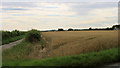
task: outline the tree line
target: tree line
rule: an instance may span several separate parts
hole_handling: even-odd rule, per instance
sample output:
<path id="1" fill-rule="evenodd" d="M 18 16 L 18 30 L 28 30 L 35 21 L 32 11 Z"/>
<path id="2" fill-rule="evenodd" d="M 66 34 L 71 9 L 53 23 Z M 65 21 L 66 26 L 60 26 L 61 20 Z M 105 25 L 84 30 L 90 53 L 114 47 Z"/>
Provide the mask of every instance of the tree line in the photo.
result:
<path id="1" fill-rule="evenodd" d="M 25 32 L 24 31 L 14 30 L 12 31 L 1 31 L 2 33 L 2 38 L 3 40 L 8 39 L 12 37 L 20 36 L 25 34 Z"/>
<path id="2" fill-rule="evenodd" d="M 70 28 L 67 30 L 62 29 L 64 28 L 59 28 L 58 31 L 74 31 L 87 30 L 119 30 L 120 29 L 120 25 L 113 25 L 113 26 L 109 28 L 110 27 L 104 28 L 94 28 L 90 27 L 89 29 L 74 29 Z"/>

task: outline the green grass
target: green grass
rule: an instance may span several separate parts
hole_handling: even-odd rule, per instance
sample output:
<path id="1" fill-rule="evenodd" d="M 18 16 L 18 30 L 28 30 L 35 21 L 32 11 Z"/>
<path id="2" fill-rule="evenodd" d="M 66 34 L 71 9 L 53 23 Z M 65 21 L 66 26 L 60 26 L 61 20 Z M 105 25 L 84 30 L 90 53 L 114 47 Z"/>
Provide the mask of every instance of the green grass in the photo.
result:
<path id="1" fill-rule="evenodd" d="M 26 56 L 30 54 L 33 48 L 31 47 L 33 47 L 32 44 L 28 43 L 29 42 L 22 41 L 21 43 L 15 46 L 14 46 L 11 48 L 4 50 L 3 50 L 2 54 L 3 58 L 1 59 L 6 60 L 17 60 L 26 59 L 27 57 Z"/>
<path id="2" fill-rule="evenodd" d="M 41 41 L 37 43 L 32 44 L 32 43 L 27 42 L 24 40 L 20 43 L 18 45 L 14 46 L 11 48 L 3 50 L 2 54 L 3 58 L 2 57 L 3 61 L 14 60 L 18 60 L 31 59 L 30 57 L 29 59 L 29 55 L 33 52 L 33 49 L 35 52 L 35 47 L 38 46 L 44 46 L 45 45 L 45 41 L 41 39 Z"/>
<path id="3" fill-rule="evenodd" d="M 116 62 L 119 60 L 118 53 L 118 48 L 111 48 L 113 49 L 98 51 L 100 52 L 92 52 L 83 54 L 70 56 L 54 57 L 44 59 L 40 60 L 41 59 L 37 60 L 27 59 L 18 60 L 20 59 L 16 60 L 15 59 L 13 60 L 6 60 L 4 61 L 3 59 L 3 66 L 79 66 L 83 68 L 86 67 L 92 67 L 90 66 L 94 67 L 103 65 L 111 63 Z M 16 51 L 18 51 L 17 49 Z"/>
<path id="4" fill-rule="evenodd" d="M 2 41 L 2 45 L 7 44 L 11 42 L 13 42 L 21 39 L 25 36 L 23 35 L 19 36 L 13 37 L 7 39 L 3 39 Z"/>

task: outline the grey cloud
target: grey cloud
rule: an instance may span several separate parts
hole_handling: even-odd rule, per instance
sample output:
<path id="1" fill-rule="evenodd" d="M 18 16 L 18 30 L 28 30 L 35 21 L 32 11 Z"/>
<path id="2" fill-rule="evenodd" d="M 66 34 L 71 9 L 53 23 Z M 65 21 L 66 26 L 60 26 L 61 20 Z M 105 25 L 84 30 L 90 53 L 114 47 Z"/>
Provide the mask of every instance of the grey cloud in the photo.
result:
<path id="1" fill-rule="evenodd" d="M 21 11 L 30 10 L 30 8 L 33 8 L 38 6 L 34 3 L 30 2 L 2 2 L 2 7 L 3 5 L 2 9 L 4 13 L 5 12 L 7 11 L 8 12 L 12 10 L 13 12 L 14 10 Z M 12 13 L 12 12 L 11 11 L 11 13 Z"/>
<path id="2" fill-rule="evenodd" d="M 28 9 L 18 8 L 2 8 L 2 10 L 26 10 Z"/>
<path id="3" fill-rule="evenodd" d="M 2 6 L 5 7 L 3 6 L 8 7 L 36 7 L 36 5 L 32 2 L 2 2 Z"/>
<path id="4" fill-rule="evenodd" d="M 81 3 L 76 3 L 71 6 L 71 11 L 76 11 L 78 15 L 88 15 L 89 12 L 95 9 L 97 9 L 110 8 L 117 7 L 119 5 L 115 2 L 104 2 L 106 3 L 102 2 L 101 3 L 97 2 L 95 3 L 83 2 L 83 3 L 79 2 Z"/>
<path id="5" fill-rule="evenodd" d="M 77 4 L 72 7 L 75 8 L 106 8 L 117 7 L 118 4 L 115 2 L 82 2 L 84 3 L 81 2 L 79 3 L 75 3 Z"/>

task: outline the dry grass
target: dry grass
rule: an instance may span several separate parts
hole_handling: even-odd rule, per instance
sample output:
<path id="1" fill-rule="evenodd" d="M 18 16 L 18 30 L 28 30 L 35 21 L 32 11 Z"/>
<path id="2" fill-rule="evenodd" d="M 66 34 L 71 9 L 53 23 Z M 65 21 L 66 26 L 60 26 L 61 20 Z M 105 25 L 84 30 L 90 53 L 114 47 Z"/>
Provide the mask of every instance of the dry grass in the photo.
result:
<path id="1" fill-rule="evenodd" d="M 45 37 L 49 44 L 49 56 L 60 56 L 69 55 L 73 55 L 83 53 L 97 51 L 99 51 L 103 49 L 107 49 L 115 47 L 117 47 L 118 43 L 118 31 L 116 30 L 112 31 L 74 31 L 58 32 L 44 32 L 41 34 Z"/>

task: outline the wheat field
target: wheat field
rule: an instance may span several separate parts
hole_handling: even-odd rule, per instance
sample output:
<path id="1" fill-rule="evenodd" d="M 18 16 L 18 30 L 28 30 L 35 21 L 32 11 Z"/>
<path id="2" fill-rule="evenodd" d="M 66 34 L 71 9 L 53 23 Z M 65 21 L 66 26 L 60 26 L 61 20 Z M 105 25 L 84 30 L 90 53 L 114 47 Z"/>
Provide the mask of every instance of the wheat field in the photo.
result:
<path id="1" fill-rule="evenodd" d="M 117 30 L 113 30 L 111 31 L 71 31 L 55 32 L 42 32 L 42 34 L 48 42 L 49 44 L 49 46 L 48 46 L 50 50 L 49 51 L 49 56 L 58 56 L 73 55 L 84 53 L 88 52 L 92 52 L 99 51 L 105 49 L 113 48 L 118 46 L 118 32 Z"/>

